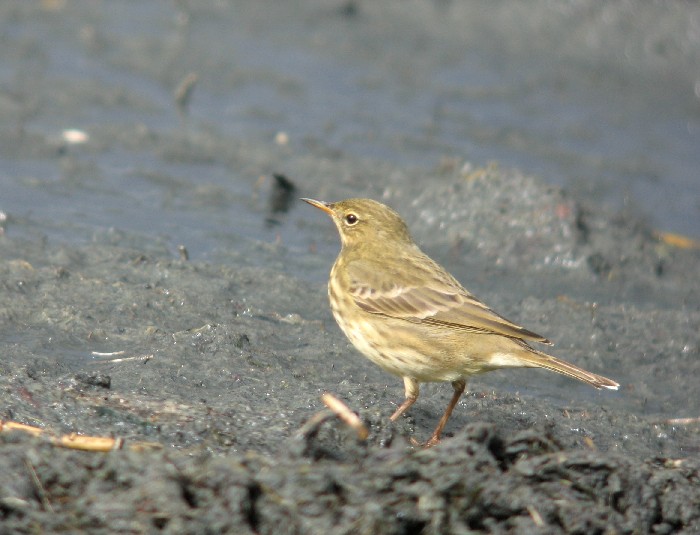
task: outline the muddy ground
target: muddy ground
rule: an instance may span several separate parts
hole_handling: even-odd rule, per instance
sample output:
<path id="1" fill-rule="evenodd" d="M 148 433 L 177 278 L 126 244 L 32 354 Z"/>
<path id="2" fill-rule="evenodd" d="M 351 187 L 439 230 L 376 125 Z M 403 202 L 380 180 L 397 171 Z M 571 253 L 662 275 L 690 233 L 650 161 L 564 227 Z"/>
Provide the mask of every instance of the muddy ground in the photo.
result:
<path id="1" fill-rule="evenodd" d="M 4 529 L 16 532 L 105 532 L 395 533 L 493 531 L 592 533 L 696 532 L 700 528 L 697 402 L 699 358 L 697 253 L 661 243 L 641 222 L 584 207 L 535 179 L 491 169 L 471 178 L 453 174 L 412 199 L 412 192 L 388 193 L 394 206 L 403 206 L 417 237 L 428 237 L 439 224 L 422 220 L 419 207 L 439 200 L 446 210 L 437 216 L 450 247 L 434 247 L 443 261 L 487 288 L 492 305 L 561 343 L 555 353 L 621 381 L 620 393 L 600 393 L 539 371 L 500 372 L 476 378 L 454 414 L 443 443 L 427 452 L 410 446 L 409 437 L 426 438 L 447 402 L 449 386 L 428 386 L 410 414 L 393 424 L 387 419 L 402 395 L 400 380 L 387 376 L 351 349 L 329 315 L 323 283 L 308 283 L 275 267 L 291 256 L 283 245 L 259 245 L 268 267 L 256 266 L 235 251 L 220 262 L 187 261 L 151 242 L 128 246 L 129 236 L 109 234 L 82 248 L 0 238 L 3 354 L 1 378 L 2 417 L 53 431 L 126 438 L 125 449 L 140 441 L 160 443 L 159 451 L 88 453 L 64 450 L 20 433 L 2 434 L 1 510 Z M 364 443 L 338 419 L 305 429 L 306 420 L 323 409 L 319 394 L 329 390 L 357 411 L 371 432 Z M 333 259 L 312 250 L 293 262 L 327 267 Z M 508 211 L 502 222 L 483 225 L 480 214 Z M 360 195 L 377 195 L 370 182 L 352 185 Z M 334 232 L 329 221 L 317 219 L 318 233 Z"/>
<path id="2" fill-rule="evenodd" d="M 168 2 L 165 29 L 139 25 L 131 3 L 115 3 L 116 17 L 100 2 L 7 3 L 2 6 L 4 62 L 17 75 L 0 87 L 0 165 L 0 419 L 38 427 L 53 435 L 67 433 L 124 438 L 123 449 L 103 454 L 68 450 L 21 432 L 0 432 L 0 530 L 4 533 L 688 533 L 700 533 L 700 307 L 700 251 L 662 238 L 633 206 L 616 211 L 501 165 L 450 154 L 427 168 L 363 158 L 324 142 L 349 116 L 372 114 L 363 108 L 328 120 L 328 129 L 301 141 L 273 135 L 285 117 L 258 104 L 227 116 L 212 102 L 273 86 L 272 96 L 312 102 L 303 79 L 245 66 L 246 39 L 217 51 L 216 45 L 241 16 L 255 21 L 246 38 L 263 29 L 269 15 L 245 2 L 242 16 L 216 1 L 203 8 Z M 339 247 L 332 223 L 297 197 L 333 200 L 358 196 L 379 199 L 397 208 L 424 249 L 498 312 L 555 341 L 552 353 L 622 383 L 619 392 L 601 392 L 541 370 L 496 372 L 472 379 L 438 446 L 426 451 L 411 444 L 429 437 L 451 394 L 450 385 L 427 385 L 407 416 L 392 424 L 389 417 L 403 397 L 402 381 L 379 370 L 351 347 L 329 315 L 325 279 Z M 393 21 L 403 3 L 365 10 L 353 1 L 337 7 L 302 1 L 286 35 L 287 7 L 269 32 L 286 43 L 298 38 L 321 48 L 344 27 L 348 57 L 372 58 L 382 36 L 408 37 Z M 391 44 L 386 68 L 404 65 L 405 91 L 428 90 L 408 77 L 415 51 L 423 66 L 447 57 L 418 41 L 413 49 Z M 323 410 L 322 393 L 331 392 L 359 414 L 370 432 L 365 442 L 337 418 L 308 425 Z M 199 115 L 176 110 L 171 91 L 193 67 L 200 74 Z M 440 36 L 447 18 L 430 3 L 415 2 L 425 12 L 425 31 Z M 61 131 L 83 127 L 90 141 L 74 145 Z M 403 153 L 431 148 L 429 127 L 424 147 L 392 138 Z M 272 173 L 285 175 L 295 189 L 275 189 Z M 158 9 L 142 5 L 147 20 L 164 20 Z M 382 78 L 366 80 L 369 94 Z M 192 253 L 189 260 L 177 250 L 180 244 Z M 422 16 L 409 16 L 422 29 Z"/>

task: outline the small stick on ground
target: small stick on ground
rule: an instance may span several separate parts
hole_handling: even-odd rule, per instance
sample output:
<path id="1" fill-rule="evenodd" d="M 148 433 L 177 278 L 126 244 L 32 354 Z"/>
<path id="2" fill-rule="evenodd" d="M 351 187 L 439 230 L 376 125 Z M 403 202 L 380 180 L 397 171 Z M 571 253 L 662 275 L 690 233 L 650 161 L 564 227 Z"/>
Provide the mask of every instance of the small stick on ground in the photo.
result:
<path id="1" fill-rule="evenodd" d="M 676 418 L 663 420 L 659 423 L 674 425 L 690 425 L 700 423 L 700 417 L 691 417 L 687 418 Z"/>
<path id="2" fill-rule="evenodd" d="M 306 439 L 316 434 L 319 428 L 325 421 L 334 416 L 353 429 L 357 433 L 359 440 L 365 440 L 368 436 L 368 431 L 366 427 L 355 413 L 350 410 L 347 405 L 330 393 L 324 393 L 321 397 L 322 402 L 329 408 L 314 414 L 297 432 L 295 436 Z"/>
<path id="3" fill-rule="evenodd" d="M 71 449 L 99 452 L 108 452 L 114 450 L 124 449 L 127 440 L 123 438 L 102 437 L 79 435 L 75 433 L 67 434 L 59 436 L 55 436 L 46 430 L 36 427 L 9 421 L 0 421 L 0 432 L 21 431 L 32 435 L 38 437 L 47 439 L 53 445 Z M 134 451 L 141 451 L 159 449 L 163 448 L 161 443 L 130 441 L 126 449 Z"/>
<path id="4" fill-rule="evenodd" d="M 133 356 L 121 358 L 108 358 L 106 357 L 117 356 L 125 354 L 125 351 L 117 351 L 119 352 L 107 353 L 92 352 L 92 356 L 98 357 L 102 360 L 90 362 L 93 364 L 112 363 L 121 363 L 129 361 L 147 361 L 153 358 L 155 356 L 153 354 L 137 356 Z"/>
<path id="5" fill-rule="evenodd" d="M 54 513 L 54 510 L 48 498 L 45 490 L 31 462 L 26 459 L 25 464 L 28 470 L 33 484 L 44 509 L 50 513 Z"/>
<path id="6" fill-rule="evenodd" d="M 317 434 L 319 426 L 334 415 L 330 410 L 323 410 L 313 415 L 309 420 L 307 420 L 304 424 L 296 433 L 297 437 L 306 439 Z"/>
<path id="7" fill-rule="evenodd" d="M 542 517 L 536 508 L 532 505 L 528 505 L 527 508 L 529 514 L 532 519 L 534 524 L 538 527 L 544 527 L 545 523 L 542 518 Z"/>
<path id="8" fill-rule="evenodd" d="M 350 410 L 348 406 L 340 400 L 331 394 L 326 392 L 321 397 L 323 402 L 335 415 L 339 419 L 350 427 L 355 430 L 360 440 L 366 440 L 369 434 L 367 428 L 356 414 Z"/>

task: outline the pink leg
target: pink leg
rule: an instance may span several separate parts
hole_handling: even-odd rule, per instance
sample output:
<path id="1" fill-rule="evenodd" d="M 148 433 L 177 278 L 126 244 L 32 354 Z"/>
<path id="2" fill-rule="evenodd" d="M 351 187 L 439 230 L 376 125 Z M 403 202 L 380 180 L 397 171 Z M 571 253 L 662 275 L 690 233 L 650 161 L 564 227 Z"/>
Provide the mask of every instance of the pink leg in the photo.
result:
<path id="1" fill-rule="evenodd" d="M 455 381 L 452 384 L 454 391 L 453 395 L 444 413 L 431 437 L 423 446 L 427 448 L 431 447 L 439 443 L 442 431 L 450 417 L 453 410 L 466 388 L 466 381 L 463 379 Z"/>
<path id="2" fill-rule="evenodd" d="M 419 396 L 419 384 L 415 379 L 408 377 L 404 377 L 405 393 L 405 399 L 404 401 L 393 414 L 390 418 L 391 422 L 397 419 L 413 405 Z"/>

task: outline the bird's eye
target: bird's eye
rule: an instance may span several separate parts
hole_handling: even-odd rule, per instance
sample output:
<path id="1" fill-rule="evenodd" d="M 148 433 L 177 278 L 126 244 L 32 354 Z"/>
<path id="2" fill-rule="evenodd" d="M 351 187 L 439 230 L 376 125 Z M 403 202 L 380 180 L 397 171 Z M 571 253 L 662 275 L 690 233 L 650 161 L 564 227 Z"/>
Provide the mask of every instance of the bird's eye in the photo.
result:
<path id="1" fill-rule="evenodd" d="M 355 225 L 358 221 L 358 217 L 353 213 L 349 213 L 345 215 L 345 222 L 349 225 Z"/>

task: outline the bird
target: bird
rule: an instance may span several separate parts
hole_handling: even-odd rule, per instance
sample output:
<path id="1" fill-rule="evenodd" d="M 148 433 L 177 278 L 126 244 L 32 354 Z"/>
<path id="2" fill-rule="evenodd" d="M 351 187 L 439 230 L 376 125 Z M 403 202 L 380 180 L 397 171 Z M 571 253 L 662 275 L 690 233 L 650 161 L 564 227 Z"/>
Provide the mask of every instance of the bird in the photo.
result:
<path id="1" fill-rule="evenodd" d="M 300 199 L 329 215 L 337 228 L 342 247 L 330 272 L 328 294 L 332 313 L 339 327 L 358 351 L 387 372 L 403 378 L 405 398 L 389 419 L 396 422 L 419 398 L 420 382 L 450 382 L 453 388 L 452 398 L 425 447 L 430 447 L 439 443 L 444 428 L 472 376 L 486 372 L 506 368 L 543 368 L 579 380 L 596 388 L 618 389 L 618 382 L 590 372 L 532 347 L 532 343 L 551 344 L 550 340 L 499 315 L 466 289 L 444 268 L 425 254 L 413 240 L 406 224 L 396 211 L 372 199 L 354 198 L 336 202 L 325 202 L 304 197 Z"/>

